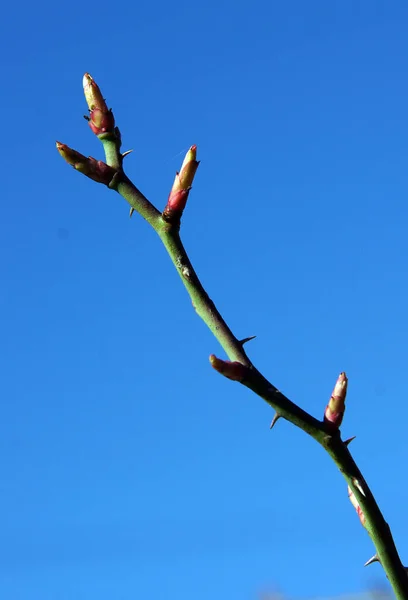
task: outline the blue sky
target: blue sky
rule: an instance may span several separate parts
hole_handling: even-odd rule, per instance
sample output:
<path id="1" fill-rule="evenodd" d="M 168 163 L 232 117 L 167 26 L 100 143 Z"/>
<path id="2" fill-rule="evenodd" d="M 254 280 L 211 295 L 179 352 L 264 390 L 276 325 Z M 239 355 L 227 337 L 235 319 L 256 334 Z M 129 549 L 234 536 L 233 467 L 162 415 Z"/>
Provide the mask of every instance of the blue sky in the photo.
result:
<path id="1" fill-rule="evenodd" d="M 54 2 L 8 3 L 1 22 L 3 145 L 0 324 L 2 396 L 0 426 L 1 484 L 0 590 L 8 600 L 128 600 L 136 598 L 191 600 L 254 599 L 267 590 L 301 598 L 361 591 L 386 581 L 379 567 L 362 568 L 374 550 L 348 499 L 345 483 L 319 445 L 285 421 L 269 432 L 272 410 L 253 394 L 210 370 L 208 354 L 223 352 L 197 316 L 155 233 L 136 215 L 129 221 L 126 201 L 65 166 L 55 149 L 55 139 L 100 159 L 103 151 L 81 116 L 87 112 L 81 85 L 83 72 L 89 71 L 100 84 L 122 131 L 125 147 L 135 151 L 126 161 L 127 173 L 159 209 L 164 207 L 175 173 L 189 145 L 197 144 L 201 163 L 183 220 L 182 237 L 207 290 L 238 337 L 258 335 L 248 348 L 252 360 L 276 386 L 314 415 L 321 416 L 339 371 L 349 375 L 348 407 L 342 430 L 345 436 L 358 435 L 352 450 L 392 528 L 403 560 L 408 564 L 406 401 L 407 390 L 408 138 L 408 4 L 403 1 L 263 1 L 150 2 L 85 5 Z"/>

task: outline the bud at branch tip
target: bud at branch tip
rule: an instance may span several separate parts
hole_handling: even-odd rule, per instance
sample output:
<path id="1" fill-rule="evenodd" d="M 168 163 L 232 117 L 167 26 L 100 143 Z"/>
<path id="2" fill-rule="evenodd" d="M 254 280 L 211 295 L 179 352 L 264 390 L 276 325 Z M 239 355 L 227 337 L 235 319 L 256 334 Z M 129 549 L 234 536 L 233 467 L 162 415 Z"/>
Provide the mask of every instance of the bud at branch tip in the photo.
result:
<path id="1" fill-rule="evenodd" d="M 84 93 L 90 114 L 87 118 L 90 127 L 94 134 L 98 136 L 105 136 L 105 134 L 113 134 L 115 129 L 115 123 L 113 113 L 108 107 L 99 87 L 88 72 L 84 74 L 83 81 L 83 85 Z"/>
<path id="2" fill-rule="evenodd" d="M 166 206 L 162 214 L 163 218 L 168 222 L 179 221 L 186 205 L 189 194 L 199 162 L 196 160 L 197 150 L 197 146 L 193 144 L 188 151 L 181 166 L 180 172 L 177 172 L 175 178 L 172 188 L 170 192 Z"/>
<path id="3" fill-rule="evenodd" d="M 117 172 L 114 168 L 109 166 L 105 163 L 97 160 L 91 157 L 87 157 L 72 149 L 65 144 L 56 141 L 56 146 L 58 151 L 65 161 L 78 171 L 95 181 L 109 186 Z"/>
<path id="4" fill-rule="evenodd" d="M 324 422 L 332 428 L 337 429 L 339 428 L 342 422 L 345 410 L 345 403 L 347 391 L 348 380 L 345 373 L 343 371 L 339 376 L 334 387 L 333 391 L 324 413 Z"/>

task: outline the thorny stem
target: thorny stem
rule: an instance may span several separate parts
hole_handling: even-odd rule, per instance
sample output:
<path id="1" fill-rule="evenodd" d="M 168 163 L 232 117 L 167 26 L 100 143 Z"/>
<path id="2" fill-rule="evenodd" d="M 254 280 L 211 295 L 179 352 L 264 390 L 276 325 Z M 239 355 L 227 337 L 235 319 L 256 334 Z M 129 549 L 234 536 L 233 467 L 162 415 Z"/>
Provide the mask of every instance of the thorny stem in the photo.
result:
<path id="1" fill-rule="evenodd" d="M 322 440 L 322 444 L 341 471 L 348 484 L 352 489 L 365 516 L 365 526 L 375 547 L 379 561 L 382 565 L 397 598 L 402 599 L 407 599 L 408 578 L 406 569 L 402 564 L 389 526 L 381 512 L 369 487 L 351 455 L 347 446 L 339 436 L 328 436 Z M 355 484 L 357 480 L 365 495 L 365 497 Z"/>
<path id="2" fill-rule="evenodd" d="M 178 228 L 170 224 L 166 223 L 157 231 L 185 287 L 191 298 L 193 307 L 217 339 L 231 360 L 240 362 L 249 368 L 251 364 L 242 345 L 234 335 L 224 320 L 202 285 L 190 261 L 180 238 Z"/>
<path id="3" fill-rule="evenodd" d="M 127 200 L 131 207 L 135 210 L 156 230 L 161 220 L 161 214 L 127 177 L 122 173 L 118 173 L 117 181 L 113 180 L 110 186 L 113 189 L 117 191 Z"/>
<path id="4" fill-rule="evenodd" d="M 339 430 L 332 431 L 323 421 L 319 421 L 290 400 L 273 385 L 257 370 L 248 357 L 243 346 L 243 341 L 238 340 L 232 332 L 203 287 L 189 259 L 179 235 L 179 225 L 165 221 L 161 214 L 127 177 L 122 168 L 123 157 L 120 151 L 121 142 L 120 133 L 116 128 L 115 135 L 101 136 L 107 164 L 116 169 L 116 173 L 109 187 L 123 196 L 134 210 L 138 212 L 153 228 L 159 236 L 167 251 L 192 301 L 195 310 L 212 332 L 223 348 L 231 361 L 236 361 L 247 367 L 245 379 L 241 382 L 263 399 L 276 410 L 276 414 L 292 423 L 313 437 L 328 453 L 340 470 L 355 496 L 365 516 L 365 526 L 375 547 L 378 558 L 383 567 L 398 600 L 408 600 L 408 579 L 406 570 L 399 557 L 389 526 L 385 520 L 365 480 L 351 455 L 347 446 L 341 439 Z"/>
<path id="5" fill-rule="evenodd" d="M 242 383 L 253 391 L 275 409 L 278 415 L 294 424 L 313 437 L 328 453 L 336 464 L 355 495 L 366 518 L 365 526 L 376 549 L 377 554 L 396 595 L 399 600 L 408 600 L 408 579 L 406 571 L 400 560 L 389 526 L 386 522 L 365 480 L 351 455 L 347 446 L 341 439 L 339 431 L 331 432 L 323 422 L 318 420 L 291 401 L 264 377 L 254 366 L 248 357 L 241 342 L 233 334 L 202 285 L 190 261 L 179 235 L 179 227 L 168 223 L 162 219 L 161 215 L 131 182 L 126 177 L 117 185 L 117 190 L 153 227 L 160 237 L 192 301 L 193 307 L 212 332 L 223 348 L 231 361 L 237 361 L 248 367 L 248 377 Z M 363 489 L 364 495 L 360 491 L 359 487 Z"/>

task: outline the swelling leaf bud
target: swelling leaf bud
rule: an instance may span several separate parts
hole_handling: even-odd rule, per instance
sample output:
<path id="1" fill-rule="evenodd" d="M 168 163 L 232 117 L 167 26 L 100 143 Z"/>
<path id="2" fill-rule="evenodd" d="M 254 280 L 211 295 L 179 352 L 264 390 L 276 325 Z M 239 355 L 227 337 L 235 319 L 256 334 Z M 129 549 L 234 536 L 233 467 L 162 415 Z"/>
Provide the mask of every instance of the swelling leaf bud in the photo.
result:
<path id="1" fill-rule="evenodd" d="M 214 355 L 210 355 L 209 359 L 212 367 L 221 374 L 230 379 L 235 381 L 242 382 L 245 378 L 247 374 L 247 367 L 241 363 L 237 361 L 232 362 L 223 360 L 218 358 Z"/>
<path id="2" fill-rule="evenodd" d="M 90 115 L 86 118 L 93 133 L 98 136 L 108 133 L 113 133 L 115 128 L 115 123 L 113 113 L 108 107 L 99 87 L 89 73 L 85 73 L 83 80 L 83 86 L 85 98 L 89 109 Z"/>
<path id="3" fill-rule="evenodd" d="M 338 429 L 342 422 L 345 410 L 345 403 L 347 390 L 348 380 L 345 373 L 341 372 L 337 380 L 330 399 L 326 407 L 324 417 L 324 421 L 332 427 Z"/>
<path id="4" fill-rule="evenodd" d="M 199 164 L 196 158 L 197 145 L 192 145 L 188 151 L 184 159 L 180 172 L 177 171 L 173 185 L 168 198 L 167 204 L 163 212 L 163 218 L 168 222 L 179 221 L 184 210 L 195 174 Z"/>

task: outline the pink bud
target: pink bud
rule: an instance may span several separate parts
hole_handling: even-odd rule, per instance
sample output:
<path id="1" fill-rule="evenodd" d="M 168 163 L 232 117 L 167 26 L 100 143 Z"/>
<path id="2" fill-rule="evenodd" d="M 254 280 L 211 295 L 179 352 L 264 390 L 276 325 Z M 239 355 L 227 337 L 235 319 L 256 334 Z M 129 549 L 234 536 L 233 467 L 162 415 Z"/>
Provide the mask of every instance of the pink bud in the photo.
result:
<path id="1" fill-rule="evenodd" d="M 214 355 L 210 355 L 210 362 L 212 367 L 221 374 L 230 379 L 235 381 L 242 382 L 246 378 L 248 369 L 241 363 L 237 361 L 232 362 L 223 360 L 218 358 Z"/>
<path id="2" fill-rule="evenodd" d="M 85 97 L 90 113 L 88 120 L 91 129 L 97 136 L 107 133 L 111 133 L 114 131 L 115 123 L 113 113 L 108 107 L 99 87 L 93 79 L 90 74 L 86 73 L 83 78 L 83 85 Z"/>
<path id="3" fill-rule="evenodd" d="M 337 380 L 330 399 L 326 407 L 324 417 L 325 422 L 334 428 L 338 429 L 342 422 L 345 410 L 345 404 L 348 380 L 345 373 L 341 372 Z"/>
<path id="4" fill-rule="evenodd" d="M 86 157 L 75 150 L 72 149 L 65 144 L 61 143 L 57 141 L 56 144 L 57 150 L 67 163 L 73 166 L 78 163 L 84 163 L 88 160 Z"/>
<path id="5" fill-rule="evenodd" d="M 107 110 L 107 106 L 100 89 L 89 73 L 85 73 L 83 80 L 83 87 L 86 101 L 88 105 L 89 110 L 93 110 L 94 108 L 98 108 L 102 110 Z"/>
<path id="6" fill-rule="evenodd" d="M 197 146 L 193 144 L 188 151 L 183 161 L 181 169 L 178 175 L 179 184 L 182 189 L 189 189 L 191 186 L 199 163 L 196 159 L 197 151 Z"/>
<path id="7" fill-rule="evenodd" d="M 68 164 L 72 165 L 74 169 L 80 172 L 95 181 L 107 185 L 109 185 L 117 171 L 112 167 L 101 161 L 98 161 L 92 157 L 86 157 L 83 155 L 64 144 L 57 142 L 56 145 L 57 149 L 60 154 Z"/>
<path id="8" fill-rule="evenodd" d="M 184 211 L 190 190 L 181 189 L 170 193 L 167 204 L 165 209 L 166 213 L 177 213 L 181 214 Z"/>
<path id="9" fill-rule="evenodd" d="M 113 132 L 115 123 L 113 114 L 111 110 L 105 113 L 99 109 L 95 109 L 90 112 L 90 117 L 88 118 L 88 122 L 91 129 L 95 135 L 100 135 L 104 133 L 109 133 Z"/>
<path id="10" fill-rule="evenodd" d="M 365 517 L 363 512 L 355 496 L 350 487 L 349 485 L 348 487 L 348 496 L 350 500 L 350 501 L 356 510 L 362 525 L 365 526 Z"/>
<path id="11" fill-rule="evenodd" d="M 168 198 L 167 204 L 163 212 L 163 218 L 169 222 L 179 220 L 184 210 L 195 174 L 198 167 L 199 163 L 196 159 L 196 154 L 197 146 L 191 146 L 184 159 L 180 172 L 176 174 L 174 182 Z"/>

